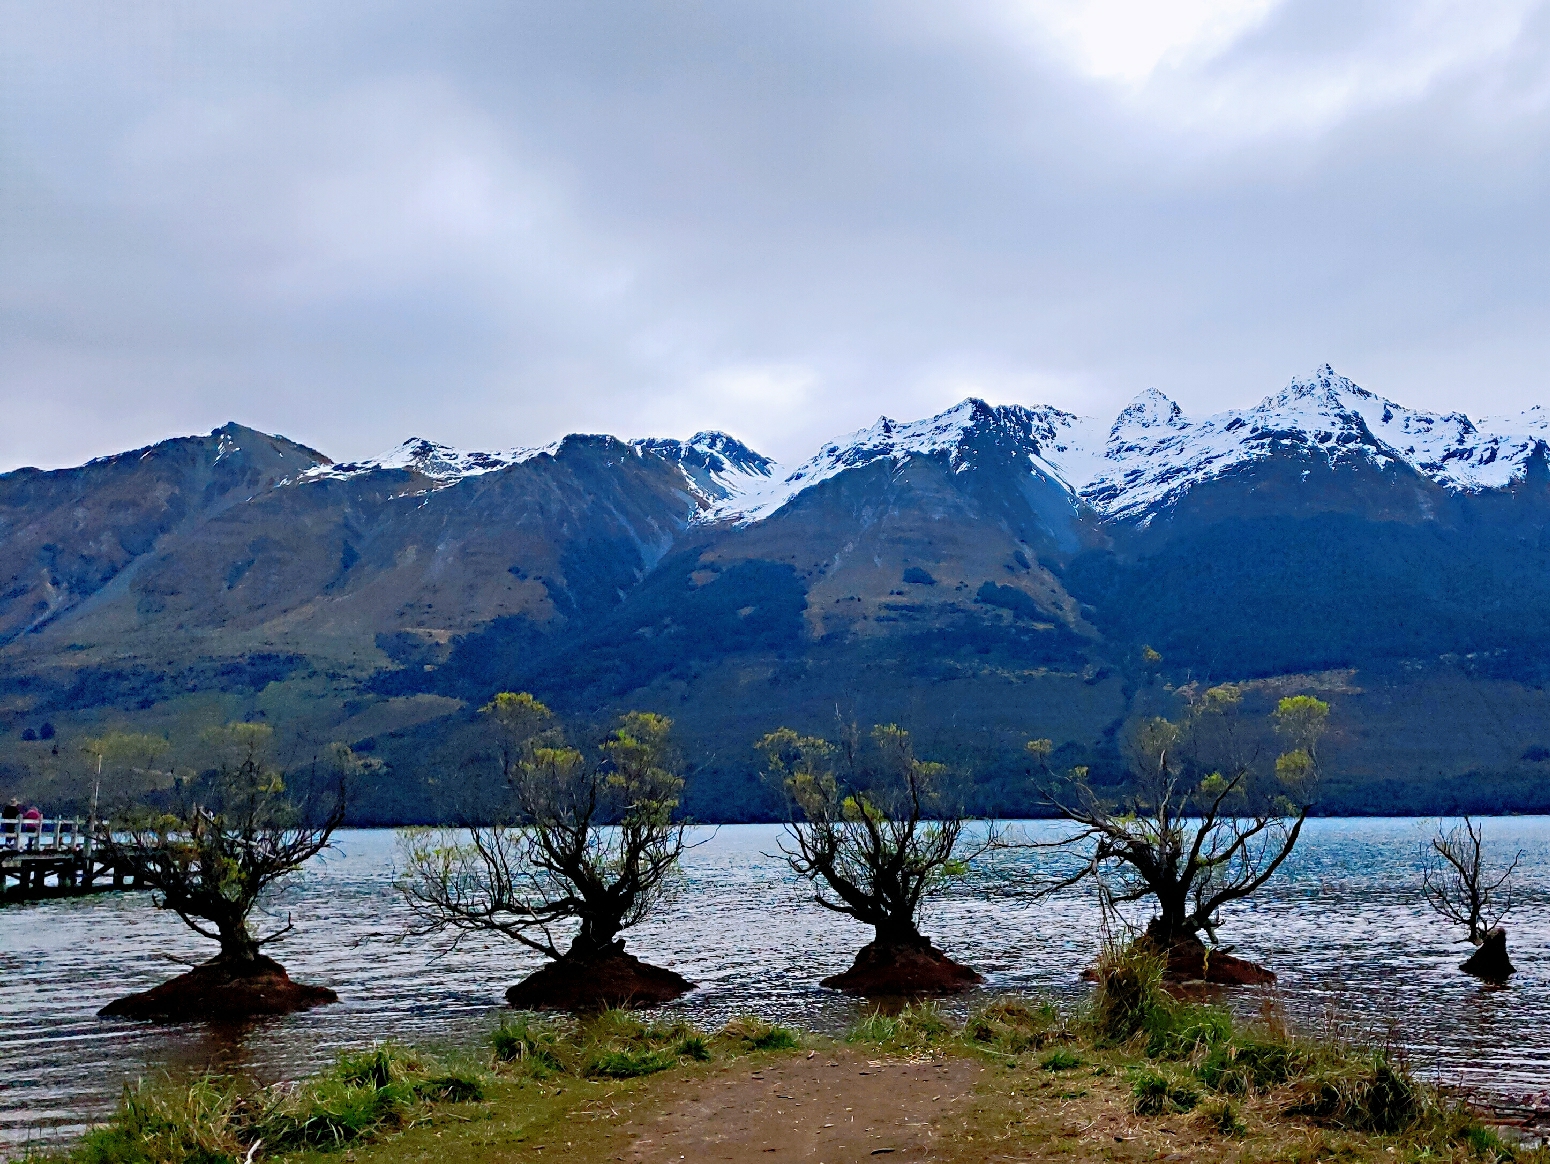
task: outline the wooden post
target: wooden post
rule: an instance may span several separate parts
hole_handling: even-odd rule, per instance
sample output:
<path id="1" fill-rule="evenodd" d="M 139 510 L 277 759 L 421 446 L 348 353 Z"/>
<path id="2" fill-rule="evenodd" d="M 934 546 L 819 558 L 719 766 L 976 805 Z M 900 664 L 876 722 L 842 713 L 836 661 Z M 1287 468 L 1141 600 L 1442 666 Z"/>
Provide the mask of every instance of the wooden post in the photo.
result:
<path id="1" fill-rule="evenodd" d="M 86 842 L 86 851 L 88 875 L 88 884 L 90 883 L 91 858 L 98 821 L 98 810 L 103 756 L 99 753 L 99 760 L 91 804 Z"/>

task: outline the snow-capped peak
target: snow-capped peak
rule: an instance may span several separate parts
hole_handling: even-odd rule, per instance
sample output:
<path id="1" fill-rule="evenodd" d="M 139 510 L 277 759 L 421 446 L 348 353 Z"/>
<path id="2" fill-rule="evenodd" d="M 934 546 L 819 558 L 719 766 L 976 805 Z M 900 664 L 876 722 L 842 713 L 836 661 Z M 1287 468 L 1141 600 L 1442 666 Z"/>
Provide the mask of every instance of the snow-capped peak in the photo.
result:
<path id="1" fill-rule="evenodd" d="M 1407 408 L 1370 392 L 1325 364 L 1247 409 L 1227 411 L 1192 423 L 1173 406 L 1161 426 L 1154 422 L 1166 397 L 1146 393 L 1124 411 L 1112 430 L 1101 469 L 1078 490 L 1106 517 L 1136 518 L 1172 504 L 1196 485 L 1280 452 L 1319 456 L 1336 465 L 1362 458 L 1381 468 L 1399 462 L 1450 490 L 1468 491 L 1505 486 L 1522 475 L 1529 457 L 1550 432 L 1550 418 L 1537 408 L 1519 417 L 1483 422 L 1479 427 L 1461 412 L 1441 414 Z"/>
<path id="2" fill-rule="evenodd" d="M 1521 477 L 1539 445 L 1550 444 L 1550 412 L 1538 405 L 1515 417 L 1487 418 L 1477 423 L 1458 411 L 1442 414 L 1407 408 L 1368 391 L 1324 364 L 1249 407 L 1192 421 L 1166 394 L 1149 387 L 1122 410 L 1111 426 L 1049 407 L 993 406 L 971 398 L 929 419 L 904 423 L 883 416 L 873 426 L 832 441 L 796 470 L 716 507 L 709 517 L 749 522 L 766 518 L 802 491 L 842 472 L 888 457 L 898 463 L 914 455 L 944 455 L 954 471 L 969 469 L 985 438 L 1026 454 L 1030 472 L 1049 474 L 1108 519 L 1147 520 L 1200 484 L 1275 455 L 1319 457 L 1333 465 L 1363 461 L 1382 469 L 1399 463 L 1453 491 L 1500 488 Z"/>
<path id="3" fill-rule="evenodd" d="M 1437 413 L 1405 407 L 1363 388 L 1324 364 L 1249 407 L 1192 421 L 1175 401 L 1153 387 L 1140 392 L 1109 425 L 1051 407 L 995 406 L 971 397 L 927 419 L 903 423 L 883 415 L 872 425 L 827 443 L 817 454 L 790 472 L 726 433 L 705 430 L 686 440 L 653 437 L 628 442 L 639 456 L 657 456 L 677 467 L 700 508 L 699 521 L 749 523 L 767 518 L 804 490 L 852 469 L 886 459 L 897 465 L 917 456 L 939 458 L 955 474 L 971 470 L 986 455 L 1023 461 L 1029 473 L 1051 477 L 1064 486 L 1074 504 L 1087 503 L 1107 520 L 1148 521 L 1199 485 L 1272 457 L 1320 458 L 1331 466 L 1362 462 L 1383 469 L 1401 465 L 1449 490 L 1467 492 L 1504 487 L 1523 477 L 1530 459 L 1550 441 L 1550 412 L 1538 405 L 1514 417 L 1488 417 L 1476 422 L 1459 412 Z M 311 467 L 296 480 L 344 479 L 381 471 L 413 473 L 411 488 L 419 492 L 443 488 L 465 478 L 504 469 L 557 449 L 558 445 L 491 452 L 466 451 L 416 437 L 375 459 Z M 222 436 L 220 454 L 236 443 Z"/>
<path id="4" fill-rule="evenodd" d="M 768 483 L 772 476 L 778 475 L 779 467 L 775 462 L 727 434 L 717 431 L 701 431 L 686 441 L 670 438 L 642 438 L 628 442 L 639 453 L 657 455 L 677 465 L 685 475 L 691 487 L 711 506 L 732 501 Z"/>
<path id="5" fill-rule="evenodd" d="M 432 482 L 431 488 L 443 488 L 467 477 L 478 476 L 519 464 L 542 453 L 554 451 L 558 444 L 536 447 L 522 447 L 493 452 L 463 450 L 415 436 L 395 448 L 377 457 L 360 461 L 319 466 L 301 474 L 300 481 L 331 479 L 341 480 L 381 471 L 409 471 Z"/>
<path id="6" fill-rule="evenodd" d="M 749 523 L 770 516 L 799 493 L 840 473 L 886 459 L 898 463 L 915 456 L 944 456 L 955 473 L 971 468 L 983 443 L 1009 453 L 1028 457 L 1037 470 L 1066 481 L 1072 465 L 1084 462 L 1087 442 L 1081 439 L 1084 420 L 1054 408 L 1031 409 L 1018 405 L 993 406 L 972 397 L 933 417 L 913 422 L 899 422 L 885 416 L 869 427 L 829 442 L 814 456 L 784 477 L 772 476 L 768 483 L 718 505 L 707 516 L 707 520 Z"/>
<path id="7" fill-rule="evenodd" d="M 1120 413 L 1110 431 L 1111 440 L 1123 432 L 1140 429 L 1183 429 L 1189 427 L 1189 422 L 1184 416 L 1178 404 L 1165 394 L 1155 388 L 1149 387 L 1141 392 Z"/>

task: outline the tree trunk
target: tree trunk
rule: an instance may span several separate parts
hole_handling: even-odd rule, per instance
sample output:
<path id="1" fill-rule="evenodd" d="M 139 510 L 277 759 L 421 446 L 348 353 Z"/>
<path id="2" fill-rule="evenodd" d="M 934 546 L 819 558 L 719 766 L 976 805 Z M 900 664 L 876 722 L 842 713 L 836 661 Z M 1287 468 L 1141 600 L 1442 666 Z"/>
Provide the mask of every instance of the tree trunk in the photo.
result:
<path id="1" fill-rule="evenodd" d="M 260 955 L 259 946 L 250 933 L 244 918 L 233 921 L 217 922 L 221 948 L 218 961 L 230 964 L 234 970 L 240 973 L 243 967 L 257 967 Z"/>
<path id="2" fill-rule="evenodd" d="M 929 944 L 922 936 L 912 919 L 889 919 L 874 924 L 875 939 L 873 944 L 882 948 L 888 947 L 905 949 L 918 948 Z"/>
<path id="3" fill-rule="evenodd" d="M 1507 936 L 1505 929 L 1497 927 L 1488 932 L 1473 955 L 1459 967 L 1464 971 L 1474 975 L 1487 982 L 1498 983 L 1504 982 L 1515 970 L 1508 955 L 1506 942 Z"/>
<path id="4" fill-rule="evenodd" d="M 1166 951 L 1176 944 L 1194 937 L 1196 931 L 1187 924 L 1187 898 L 1182 888 L 1177 890 L 1160 890 L 1156 893 L 1160 912 L 1149 924 L 1146 931 L 1146 938 L 1160 951 Z"/>
<path id="5" fill-rule="evenodd" d="M 583 916 L 581 927 L 565 955 L 566 959 L 590 960 L 604 956 L 614 950 L 617 936 L 622 927 L 620 919 L 612 917 Z M 622 942 L 616 944 L 622 949 Z"/>

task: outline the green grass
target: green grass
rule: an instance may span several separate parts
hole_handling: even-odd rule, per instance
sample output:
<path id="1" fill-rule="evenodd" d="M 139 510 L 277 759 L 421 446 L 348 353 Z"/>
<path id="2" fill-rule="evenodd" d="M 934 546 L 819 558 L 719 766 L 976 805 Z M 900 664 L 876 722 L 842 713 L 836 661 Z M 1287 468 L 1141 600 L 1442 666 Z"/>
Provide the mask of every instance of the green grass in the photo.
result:
<path id="1" fill-rule="evenodd" d="M 166 1081 L 127 1088 L 115 1115 L 103 1126 L 92 1130 L 71 1150 L 45 1157 L 60 1164 L 243 1164 L 255 1143 L 262 1157 L 337 1150 L 428 1119 L 439 1106 L 481 1103 L 489 1096 L 492 1077 L 487 1068 L 439 1061 L 392 1042 L 342 1054 L 330 1068 L 295 1085 L 243 1090 L 233 1079 L 202 1078 L 178 1087 Z M 735 1019 L 713 1037 L 683 1022 L 647 1022 L 628 1012 L 610 1011 L 579 1020 L 519 1014 L 507 1017 L 488 1037 L 491 1067 L 499 1076 L 544 1091 L 546 1080 L 628 1080 L 652 1075 L 686 1064 L 794 1048 L 799 1043 L 796 1031 L 751 1016 Z"/>
<path id="2" fill-rule="evenodd" d="M 1168 1000 L 1162 986 L 1164 959 L 1140 942 L 1132 942 L 1125 945 L 1107 944 L 1100 954 L 1096 969 L 1097 987 L 1092 998 L 1090 1025 L 1099 1044 L 1118 1046 L 1127 1042 L 1145 1027 L 1158 1009 L 1166 1008 Z"/>
<path id="3" fill-rule="evenodd" d="M 1199 1091 L 1192 1083 L 1163 1073 L 1151 1067 L 1138 1067 L 1131 1072 L 1131 1088 L 1134 1112 L 1139 1115 L 1157 1115 L 1192 1111 L 1199 1102 Z"/>
<path id="4" fill-rule="evenodd" d="M 1043 1049 L 1048 1043 L 1068 1040 L 1072 1036 L 1063 1017 L 1053 1002 L 1006 997 L 979 1009 L 970 1016 L 963 1027 L 963 1039 L 972 1046 L 1004 1055 L 1014 1056 Z"/>
<path id="5" fill-rule="evenodd" d="M 1200 1117 L 1207 1126 L 1220 1135 L 1231 1138 L 1242 1138 L 1247 1132 L 1247 1128 L 1237 1108 L 1230 1099 L 1219 1099 L 1208 1104 L 1200 1109 Z"/>
<path id="6" fill-rule="evenodd" d="M 489 1038 L 496 1060 L 536 1080 L 566 1074 L 580 1077 L 626 1079 L 657 1073 L 687 1061 L 707 1062 L 713 1057 L 711 1039 L 685 1022 L 649 1023 L 626 1011 L 611 1010 L 583 1019 L 541 1019 L 534 1016 L 507 1017 Z M 782 1040 L 795 1037 L 785 1030 L 751 1019 L 730 1025 L 725 1038 L 742 1044 L 750 1035 L 756 1048 L 791 1045 Z"/>
<path id="7" fill-rule="evenodd" d="M 794 1049 L 800 1044 L 797 1033 L 790 1028 L 773 1024 L 753 1016 L 740 1016 L 731 1020 L 723 1030 L 723 1038 L 753 1051 L 772 1051 Z"/>
<path id="8" fill-rule="evenodd" d="M 678 1057 L 671 1052 L 660 1050 L 634 1052 L 630 1051 L 610 1051 L 601 1053 L 585 1068 L 585 1075 L 620 1079 L 633 1078 L 657 1073 L 678 1065 Z"/>
<path id="9" fill-rule="evenodd" d="M 846 1042 L 866 1044 L 898 1053 L 920 1052 L 941 1044 L 955 1034 L 955 1028 L 943 1016 L 934 1002 L 910 1003 L 895 1013 L 876 1010 L 865 1015 L 854 1024 L 846 1034 Z"/>
<path id="10" fill-rule="evenodd" d="M 204 1077 L 183 1088 L 126 1087 L 114 1118 L 106 1125 L 89 1131 L 67 1157 L 74 1164 L 234 1164 L 243 1149 L 235 1113 L 239 1097 L 231 1081 Z"/>
<path id="11" fill-rule="evenodd" d="M 182 1086 L 148 1084 L 126 1089 L 115 1115 L 105 1126 L 91 1130 L 65 1158 L 71 1164 L 231 1164 L 243 1161 L 254 1144 L 261 1143 L 266 1154 L 341 1147 L 374 1135 L 385 1128 L 401 1127 L 436 1103 L 468 1103 L 484 1097 L 484 1079 L 475 1071 L 445 1067 L 396 1044 L 382 1044 L 363 1051 L 342 1054 L 330 1069 L 295 1086 L 243 1091 L 231 1079 L 203 1078 Z"/>
<path id="12" fill-rule="evenodd" d="M 1262 1039 L 1248 1036 L 1218 1040 L 1212 1045 L 1197 1069 L 1197 1074 L 1207 1087 L 1226 1094 L 1241 1095 L 1265 1091 L 1283 1084 L 1302 1071 L 1310 1056 L 1286 1040 Z"/>
<path id="13" fill-rule="evenodd" d="M 1516 1149 L 1502 1140 L 1496 1132 L 1477 1124 L 1462 1128 L 1459 1138 L 1474 1154 L 1488 1159 L 1513 1160 L 1518 1154 Z"/>
<path id="14" fill-rule="evenodd" d="M 1436 1105 L 1410 1075 L 1393 1065 L 1385 1054 L 1376 1053 L 1344 1060 L 1334 1058 L 1314 1064 L 1306 1075 L 1292 1082 L 1297 1098 L 1289 1108 L 1290 1113 L 1313 1117 L 1333 1127 L 1380 1133 L 1397 1133 L 1413 1126 Z"/>
<path id="15" fill-rule="evenodd" d="M 1055 1072 L 1073 1070 L 1082 1066 L 1083 1061 L 1079 1056 L 1072 1052 L 1062 1048 L 1051 1052 L 1040 1061 L 1040 1065 L 1044 1070 Z"/>
<path id="16" fill-rule="evenodd" d="M 694 1034 L 683 1038 L 677 1047 L 678 1054 L 684 1058 L 700 1062 L 707 1062 L 713 1057 L 706 1039 L 702 1035 Z"/>
<path id="17" fill-rule="evenodd" d="M 535 1075 L 564 1070 L 559 1052 L 560 1038 L 555 1029 L 523 1017 L 513 1019 L 503 1019 L 499 1027 L 490 1035 L 490 1043 L 495 1056 L 499 1061 L 517 1064 Z"/>
<path id="18" fill-rule="evenodd" d="M 1246 1096 L 1289 1087 L 1288 1112 L 1335 1128 L 1381 1134 L 1401 1133 L 1440 1110 L 1429 1093 L 1384 1054 L 1331 1044 L 1300 1043 L 1276 1028 L 1253 1029 L 1237 1026 L 1226 1009 L 1176 1001 L 1163 990 L 1160 959 L 1143 945 L 1105 948 L 1098 965 L 1098 983 L 1086 1022 L 1096 1046 L 1139 1048 L 1148 1060 L 1188 1065 L 1192 1080 L 1145 1065 L 1132 1068 L 1132 1087 L 1137 1114 L 1189 1111 L 1199 1103 L 1198 1084 L 1223 1096 Z M 1212 1106 L 1220 1114 L 1231 1104 Z"/>

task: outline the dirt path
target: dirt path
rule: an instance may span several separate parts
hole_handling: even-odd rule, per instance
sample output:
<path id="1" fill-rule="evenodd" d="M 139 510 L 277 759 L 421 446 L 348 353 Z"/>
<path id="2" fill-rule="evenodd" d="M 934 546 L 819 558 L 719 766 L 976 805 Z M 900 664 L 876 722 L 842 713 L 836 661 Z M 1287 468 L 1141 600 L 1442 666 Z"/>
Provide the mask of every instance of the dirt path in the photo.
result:
<path id="1" fill-rule="evenodd" d="M 678 1161 L 837 1164 L 874 1160 L 897 1164 L 915 1164 L 938 1159 L 934 1146 L 943 1117 L 961 1114 L 972 1104 L 971 1093 L 984 1068 L 969 1059 L 910 1062 L 871 1060 L 847 1051 L 798 1058 L 757 1071 L 729 1068 L 698 1080 L 677 1082 L 661 1093 L 651 1116 L 639 1112 L 618 1130 L 633 1141 L 621 1158 L 631 1164 L 671 1164 Z"/>

